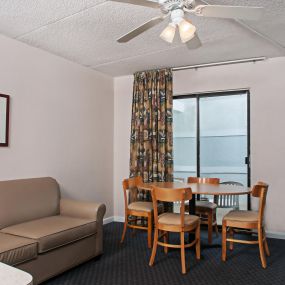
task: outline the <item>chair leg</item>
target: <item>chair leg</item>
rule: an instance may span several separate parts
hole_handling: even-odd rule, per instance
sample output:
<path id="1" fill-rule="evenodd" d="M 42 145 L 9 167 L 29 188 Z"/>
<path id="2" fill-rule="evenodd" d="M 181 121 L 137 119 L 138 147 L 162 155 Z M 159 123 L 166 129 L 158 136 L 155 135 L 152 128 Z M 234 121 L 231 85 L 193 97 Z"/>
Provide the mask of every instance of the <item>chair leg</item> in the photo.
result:
<path id="1" fill-rule="evenodd" d="M 157 249 L 158 235 L 158 229 L 155 229 L 154 234 L 154 238 L 152 252 L 149 264 L 151 266 L 153 265 L 156 254 Z"/>
<path id="2" fill-rule="evenodd" d="M 136 229 L 134 228 L 132 228 L 132 232 L 131 233 L 133 237 L 136 233 Z M 136 217 L 134 218 L 135 224 L 136 225 L 137 225 L 138 219 L 138 217 Z"/>
<path id="3" fill-rule="evenodd" d="M 226 257 L 227 245 L 227 240 L 226 242 L 227 236 L 227 231 L 226 222 L 223 221 L 222 228 L 222 261 L 226 261 Z"/>
<path id="4" fill-rule="evenodd" d="M 168 236 L 169 234 L 166 230 L 164 233 L 163 240 L 164 238 L 164 243 L 168 243 Z M 167 254 L 168 252 L 168 247 L 165 246 L 164 249 L 164 253 Z"/>
<path id="5" fill-rule="evenodd" d="M 212 244 L 212 240 L 213 224 L 213 212 L 211 211 L 209 212 L 208 213 L 208 243 L 211 244 Z"/>
<path id="6" fill-rule="evenodd" d="M 199 260 L 200 260 L 201 255 L 200 244 L 200 221 L 197 226 L 195 231 L 196 245 L 196 259 Z"/>
<path id="7" fill-rule="evenodd" d="M 220 236 L 219 235 L 218 225 L 216 223 L 215 226 L 216 237 Z"/>
<path id="8" fill-rule="evenodd" d="M 230 238 L 234 239 L 233 238 L 234 236 L 234 232 L 232 227 L 230 227 L 229 232 Z M 231 240 L 230 242 L 229 248 L 232 252 L 234 245 L 234 244 Z"/>
<path id="9" fill-rule="evenodd" d="M 121 239 L 121 241 L 119 242 L 123 243 L 127 229 L 128 220 L 128 216 L 126 214 L 124 225 L 123 231 Z"/>
<path id="10" fill-rule="evenodd" d="M 263 234 L 264 244 L 265 252 L 267 256 L 270 256 L 270 253 L 267 241 L 265 231 L 263 227 Z"/>
<path id="11" fill-rule="evenodd" d="M 147 224 L 148 223 L 147 227 L 148 237 L 148 248 L 151 248 L 152 244 L 151 240 L 152 238 L 152 215 L 150 212 L 148 215 L 148 220 Z"/>
<path id="12" fill-rule="evenodd" d="M 215 229 L 216 235 L 218 238 L 219 233 L 217 221 L 217 214 L 215 213 L 217 213 L 215 209 L 214 215 Z"/>
<path id="13" fill-rule="evenodd" d="M 185 256 L 185 247 L 184 232 L 180 232 L 180 236 L 181 250 L 181 260 L 182 274 L 185 274 L 186 272 Z"/>
<path id="14" fill-rule="evenodd" d="M 266 268 L 267 264 L 266 265 L 266 260 L 264 250 L 263 234 L 263 230 L 262 228 L 258 228 L 258 239 L 259 245 L 260 257 L 263 269 L 264 268 Z"/>

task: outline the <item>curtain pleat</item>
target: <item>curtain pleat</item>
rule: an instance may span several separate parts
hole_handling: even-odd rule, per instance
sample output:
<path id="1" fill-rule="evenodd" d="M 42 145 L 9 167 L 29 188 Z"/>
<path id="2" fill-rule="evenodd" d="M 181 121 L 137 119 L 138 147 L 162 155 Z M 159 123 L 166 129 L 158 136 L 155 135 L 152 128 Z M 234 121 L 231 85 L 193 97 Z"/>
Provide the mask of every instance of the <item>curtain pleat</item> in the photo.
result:
<path id="1" fill-rule="evenodd" d="M 173 139 L 172 120 L 173 98 L 172 71 L 169 69 L 139 72 L 134 75 L 132 112 L 131 127 L 130 152 L 130 178 L 139 175 L 143 177 L 144 182 L 163 181 L 173 181 Z"/>

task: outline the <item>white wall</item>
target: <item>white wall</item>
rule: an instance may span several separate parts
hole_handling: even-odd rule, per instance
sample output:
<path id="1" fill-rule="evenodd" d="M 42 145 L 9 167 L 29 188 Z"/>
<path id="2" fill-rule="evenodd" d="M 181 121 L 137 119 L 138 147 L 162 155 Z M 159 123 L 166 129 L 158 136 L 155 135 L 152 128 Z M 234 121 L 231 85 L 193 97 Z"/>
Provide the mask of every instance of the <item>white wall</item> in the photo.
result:
<path id="1" fill-rule="evenodd" d="M 122 179 L 129 177 L 129 156 L 130 138 L 131 122 L 132 100 L 133 76 L 127 76 L 115 78 L 114 83 L 114 215 L 118 217 L 124 216 L 124 203 L 123 198 Z"/>
<path id="2" fill-rule="evenodd" d="M 1 64 L 0 73 L 0 93 L 11 95 L 11 103 L 10 146 L 6 148 L 0 147 L 0 180 L 46 176 L 52 176 L 58 180 L 65 196 L 87 200 L 104 202 L 107 206 L 107 213 L 105 217 L 113 216 L 113 125 L 114 121 L 113 108 L 113 79 L 110 77 L 42 51 L 0 35 L 0 44 L 1 48 L 0 59 Z"/>
<path id="3" fill-rule="evenodd" d="M 204 68 L 193 70 L 176 71 L 174 74 L 174 94 L 185 94 L 189 93 L 246 88 L 250 88 L 251 94 L 251 140 L 252 162 L 252 183 L 262 179 L 270 184 L 267 203 L 266 218 L 267 230 L 272 233 L 276 232 L 285 233 L 285 224 L 283 220 L 285 215 L 285 209 L 283 205 L 285 200 L 285 193 L 283 185 L 283 175 L 285 151 L 284 143 L 285 139 L 284 126 L 285 115 L 284 108 L 285 101 L 284 96 L 285 83 L 284 85 L 285 58 L 275 58 L 264 62 L 250 63 Z M 115 216 L 124 216 L 123 200 L 121 184 L 122 179 L 128 176 L 130 120 L 130 115 L 132 95 L 132 90 L 133 76 L 115 78 L 115 135 L 114 139 L 115 151 L 120 150 L 120 154 L 114 157 L 114 186 Z"/>

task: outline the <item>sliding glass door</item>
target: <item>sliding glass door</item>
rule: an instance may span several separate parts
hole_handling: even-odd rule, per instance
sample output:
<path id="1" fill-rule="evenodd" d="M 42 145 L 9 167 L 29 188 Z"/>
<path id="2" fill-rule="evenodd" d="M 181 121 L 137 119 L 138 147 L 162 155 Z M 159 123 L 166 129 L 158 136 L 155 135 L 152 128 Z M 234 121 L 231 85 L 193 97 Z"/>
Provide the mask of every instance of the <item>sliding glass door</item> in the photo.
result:
<path id="1" fill-rule="evenodd" d="M 217 177 L 221 179 L 221 182 L 231 181 L 238 182 L 246 186 L 250 186 L 250 170 L 249 159 L 250 155 L 249 116 L 249 93 L 247 90 L 235 91 L 201 94 L 187 95 L 174 97 L 174 124 L 174 178 L 185 178 L 189 176 L 212 177 Z M 248 196 L 240 196 L 239 203 L 240 209 L 248 209 Z"/>
<path id="2" fill-rule="evenodd" d="M 247 166 L 245 160 L 248 151 L 247 140 L 247 94 L 241 94 L 241 95 L 201 97 L 199 102 L 200 112 L 200 177 L 218 177 L 223 181 L 235 181 L 247 186 L 248 175 Z"/>

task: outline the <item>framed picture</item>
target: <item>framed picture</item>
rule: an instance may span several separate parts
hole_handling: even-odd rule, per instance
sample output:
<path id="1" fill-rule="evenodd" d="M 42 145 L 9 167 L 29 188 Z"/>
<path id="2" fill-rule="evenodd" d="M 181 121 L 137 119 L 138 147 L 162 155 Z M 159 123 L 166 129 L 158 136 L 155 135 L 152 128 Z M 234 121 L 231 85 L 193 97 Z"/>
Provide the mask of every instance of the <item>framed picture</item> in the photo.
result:
<path id="1" fill-rule="evenodd" d="M 0 94 L 0 147 L 7 147 L 9 143 L 9 109 L 10 99 L 8 95 Z"/>

